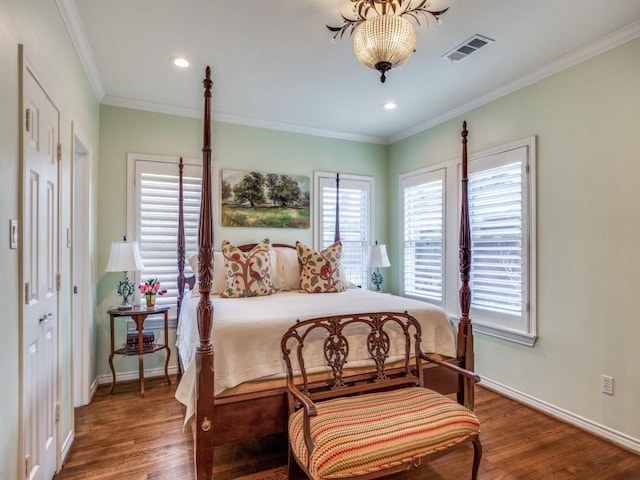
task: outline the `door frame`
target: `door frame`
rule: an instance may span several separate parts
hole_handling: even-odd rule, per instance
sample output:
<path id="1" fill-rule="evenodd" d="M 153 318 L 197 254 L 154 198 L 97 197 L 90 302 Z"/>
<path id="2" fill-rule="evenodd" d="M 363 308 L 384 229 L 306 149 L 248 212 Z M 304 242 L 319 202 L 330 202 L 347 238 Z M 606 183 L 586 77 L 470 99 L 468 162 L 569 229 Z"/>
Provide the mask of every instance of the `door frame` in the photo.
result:
<path id="1" fill-rule="evenodd" d="M 71 171 L 72 192 L 71 209 L 71 229 L 66 242 L 71 249 L 71 264 L 70 291 L 72 296 L 71 307 L 72 350 L 71 357 L 73 376 L 73 399 L 74 407 L 89 405 L 97 383 L 92 381 L 93 367 L 94 322 L 91 306 L 92 295 L 90 245 L 90 213 L 91 209 L 90 188 L 92 165 L 92 151 L 88 144 L 78 132 L 76 123 L 71 121 L 72 134 Z M 74 287 L 78 287 L 77 294 Z"/>

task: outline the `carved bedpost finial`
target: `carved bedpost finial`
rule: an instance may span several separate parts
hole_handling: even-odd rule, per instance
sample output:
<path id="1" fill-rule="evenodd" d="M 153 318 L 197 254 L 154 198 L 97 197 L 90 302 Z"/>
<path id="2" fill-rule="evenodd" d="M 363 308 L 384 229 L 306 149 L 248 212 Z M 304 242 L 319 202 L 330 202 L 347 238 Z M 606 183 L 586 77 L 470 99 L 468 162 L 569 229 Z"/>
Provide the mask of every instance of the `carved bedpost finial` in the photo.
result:
<path id="1" fill-rule="evenodd" d="M 207 96 L 211 97 L 211 91 L 213 83 L 211 79 L 211 69 L 209 65 L 208 67 L 207 65 L 205 74 L 205 78 L 203 81 L 203 85 L 205 90 L 204 95 Z"/>

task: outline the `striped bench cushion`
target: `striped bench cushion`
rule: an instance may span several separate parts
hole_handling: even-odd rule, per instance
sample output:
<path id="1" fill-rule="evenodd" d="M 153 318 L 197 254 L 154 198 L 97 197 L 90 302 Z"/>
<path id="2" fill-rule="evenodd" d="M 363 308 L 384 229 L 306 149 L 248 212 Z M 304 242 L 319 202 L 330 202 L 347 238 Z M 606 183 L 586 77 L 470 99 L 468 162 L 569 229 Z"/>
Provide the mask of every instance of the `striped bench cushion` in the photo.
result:
<path id="1" fill-rule="evenodd" d="M 474 413 L 447 397 L 426 388 L 412 387 L 386 392 L 379 392 L 352 397 L 342 397 L 317 403 L 317 416 L 310 418 L 312 439 L 315 445 L 308 471 L 317 480 L 344 478 L 382 470 L 409 462 L 457 444 L 479 432 L 479 422 Z M 289 421 L 289 437 L 293 453 L 303 465 L 307 465 L 308 453 L 304 439 L 303 426 L 303 409 L 294 412 Z"/>

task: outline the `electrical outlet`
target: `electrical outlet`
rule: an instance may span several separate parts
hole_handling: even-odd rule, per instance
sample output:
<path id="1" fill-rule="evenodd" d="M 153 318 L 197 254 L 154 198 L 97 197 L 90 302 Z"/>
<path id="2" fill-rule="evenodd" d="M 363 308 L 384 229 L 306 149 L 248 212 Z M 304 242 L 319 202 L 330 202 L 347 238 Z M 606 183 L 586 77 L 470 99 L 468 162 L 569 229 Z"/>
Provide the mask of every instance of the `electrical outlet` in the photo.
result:
<path id="1" fill-rule="evenodd" d="M 614 378 L 611 376 L 605 375 L 601 375 L 601 388 L 602 392 L 609 395 L 613 395 L 614 393 Z"/>

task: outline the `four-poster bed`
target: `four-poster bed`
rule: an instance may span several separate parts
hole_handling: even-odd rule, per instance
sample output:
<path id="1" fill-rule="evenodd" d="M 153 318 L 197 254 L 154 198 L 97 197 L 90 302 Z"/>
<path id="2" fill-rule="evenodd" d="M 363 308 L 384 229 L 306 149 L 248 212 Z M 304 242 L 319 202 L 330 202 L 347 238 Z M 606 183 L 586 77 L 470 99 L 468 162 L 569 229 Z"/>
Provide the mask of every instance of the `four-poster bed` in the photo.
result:
<path id="1" fill-rule="evenodd" d="M 297 300 L 311 303 L 300 303 L 297 316 L 278 315 L 285 324 L 285 328 L 277 327 L 279 336 L 298 318 L 328 315 L 366 311 L 408 311 L 417 318 L 421 309 L 426 309 L 423 331 L 433 330 L 433 353 L 443 353 L 447 362 L 472 370 L 474 365 L 472 325 L 469 316 L 470 297 L 469 280 L 470 256 L 470 239 L 466 187 L 467 181 L 466 122 L 462 133 L 463 189 L 460 234 L 460 270 L 462 285 L 460 292 L 461 318 L 456 332 L 442 309 L 418 301 L 356 289 L 346 290 L 338 294 L 318 294 L 290 291 L 268 296 L 243 299 L 212 299 L 211 294 L 214 290 L 214 268 L 211 167 L 211 71 L 207 66 L 204 87 L 203 166 L 197 261 L 197 307 L 194 299 L 184 298 L 184 286 L 188 281 L 184 275 L 184 230 L 181 205 L 179 223 L 178 258 L 179 311 L 181 318 L 190 308 L 196 320 L 194 359 L 186 369 L 176 396 L 187 405 L 187 420 L 193 414 L 194 452 L 197 480 L 213 478 L 214 446 L 254 438 L 285 432 L 288 418 L 287 391 L 285 383 L 270 383 L 255 389 L 221 391 L 233 383 L 225 382 L 227 364 L 220 360 L 219 346 L 232 344 L 233 340 L 221 340 L 216 337 L 225 329 L 224 323 L 242 322 L 242 317 L 230 311 L 227 305 L 255 302 L 255 311 L 266 312 L 273 308 L 271 304 L 281 298 L 284 305 L 296 305 Z M 463 379 L 446 371 L 436 363 L 430 363 L 424 369 L 430 387 L 443 393 L 457 393 L 458 401 L 464 403 L 473 402 L 473 391 Z M 244 337 L 243 351 L 251 352 L 258 342 L 272 334 L 257 333 L 249 337 Z M 260 352 L 261 365 L 270 354 L 281 355 L 278 339 L 274 351 Z M 289 256 L 286 251 L 296 247 L 273 244 L 283 257 Z M 341 312 L 340 298 L 344 298 L 351 311 Z M 226 348 L 225 355 L 233 363 L 233 349 Z M 325 310 L 314 310 L 313 303 L 324 305 Z M 336 217 L 336 240 L 339 240 L 339 221 Z M 253 244 L 241 247 L 244 252 L 252 249 Z M 263 377 L 264 372 L 259 370 L 256 378 Z"/>

